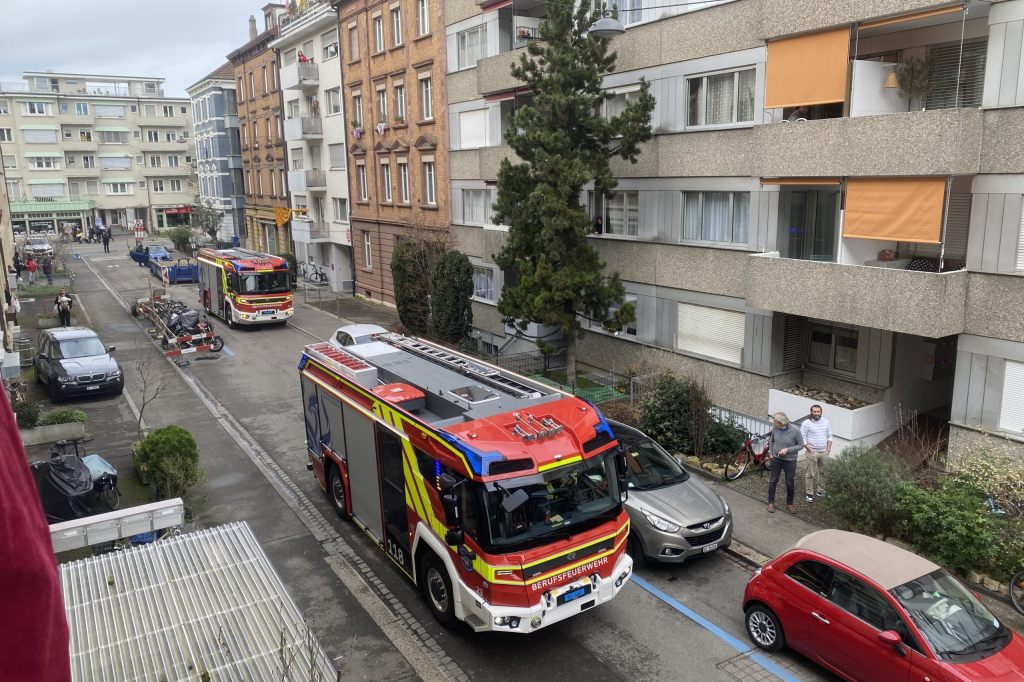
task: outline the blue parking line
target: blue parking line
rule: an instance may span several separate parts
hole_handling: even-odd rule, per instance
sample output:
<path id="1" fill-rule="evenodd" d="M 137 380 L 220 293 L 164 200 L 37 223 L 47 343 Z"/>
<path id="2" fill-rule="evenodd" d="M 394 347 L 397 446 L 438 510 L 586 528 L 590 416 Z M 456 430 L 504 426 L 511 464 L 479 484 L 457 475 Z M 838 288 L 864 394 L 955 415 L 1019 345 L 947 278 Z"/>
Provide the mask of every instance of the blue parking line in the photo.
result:
<path id="1" fill-rule="evenodd" d="M 229 357 L 234 357 L 235 355 L 226 345 L 222 348 L 221 352 Z"/>
<path id="2" fill-rule="evenodd" d="M 678 611 L 692 621 L 717 637 L 738 653 L 745 654 L 764 669 L 780 678 L 785 682 L 798 682 L 795 677 L 762 654 L 756 651 L 744 642 L 726 632 L 712 622 L 638 576 L 634 573 L 629 580 Z"/>

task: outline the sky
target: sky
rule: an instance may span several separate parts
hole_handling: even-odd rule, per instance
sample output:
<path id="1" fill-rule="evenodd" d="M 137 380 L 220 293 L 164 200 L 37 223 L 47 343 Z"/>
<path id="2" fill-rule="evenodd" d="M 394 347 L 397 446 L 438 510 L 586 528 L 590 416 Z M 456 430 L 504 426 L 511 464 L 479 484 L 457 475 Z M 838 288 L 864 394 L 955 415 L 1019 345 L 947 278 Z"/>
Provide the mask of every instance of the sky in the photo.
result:
<path id="1" fill-rule="evenodd" d="M 259 27 L 263 26 L 262 8 L 268 0 L 76 0 L 0 0 L 4 11 L 0 29 L 0 82 L 21 82 L 22 71 L 46 71 L 115 75 L 163 77 L 166 96 L 187 97 L 186 89 L 227 61 L 225 55 L 248 42 L 248 17 L 255 14 Z"/>

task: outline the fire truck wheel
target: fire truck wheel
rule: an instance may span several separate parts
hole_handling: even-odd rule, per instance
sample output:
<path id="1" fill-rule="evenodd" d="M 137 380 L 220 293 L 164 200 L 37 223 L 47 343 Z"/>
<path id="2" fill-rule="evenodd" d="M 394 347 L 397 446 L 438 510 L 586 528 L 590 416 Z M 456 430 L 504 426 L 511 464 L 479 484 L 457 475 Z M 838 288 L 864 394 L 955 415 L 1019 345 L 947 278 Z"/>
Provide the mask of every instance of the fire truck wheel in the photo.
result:
<path id="1" fill-rule="evenodd" d="M 345 490 L 340 472 L 337 466 L 329 466 L 328 483 L 328 495 L 332 505 L 339 517 L 344 518 L 348 517 Z"/>
<path id="2" fill-rule="evenodd" d="M 419 574 L 422 578 L 422 590 L 427 604 L 436 620 L 444 626 L 449 627 L 453 626 L 456 621 L 454 613 L 454 598 L 451 582 L 446 569 L 441 561 L 432 551 L 428 551 L 423 557 Z"/>
<path id="3" fill-rule="evenodd" d="M 647 559 L 640 540 L 632 531 L 628 537 L 627 551 L 629 555 L 633 560 L 634 569 L 638 569 L 645 568 L 647 564 Z"/>
<path id="4" fill-rule="evenodd" d="M 227 326 L 233 330 L 236 326 L 232 318 L 232 314 L 230 305 L 226 302 L 224 305 L 224 318 Z"/>

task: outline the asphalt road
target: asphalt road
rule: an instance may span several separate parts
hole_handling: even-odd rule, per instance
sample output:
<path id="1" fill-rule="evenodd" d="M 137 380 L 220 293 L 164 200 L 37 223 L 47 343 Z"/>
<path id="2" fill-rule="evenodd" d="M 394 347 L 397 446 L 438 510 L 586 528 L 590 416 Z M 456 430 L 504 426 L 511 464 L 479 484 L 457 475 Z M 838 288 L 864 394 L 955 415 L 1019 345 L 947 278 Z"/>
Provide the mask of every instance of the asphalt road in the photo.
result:
<path id="1" fill-rule="evenodd" d="M 768 655 L 753 650 L 745 635 L 739 601 L 752 568 L 730 553 L 717 553 L 682 566 L 645 569 L 613 602 L 528 636 L 475 634 L 466 629 L 444 630 L 433 621 L 417 592 L 364 533 L 335 516 L 313 475 L 307 471 L 297 366 L 302 346 L 325 337 L 340 323 L 314 308 L 299 305 L 292 322 L 284 327 L 230 330 L 219 320 L 213 322 L 227 344 L 220 356 L 195 357 L 189 366 L 167 375 L 165 392 L 146 406 L 145 418 L 154 424 L 177 423 L 193 430 L 203 425 L 210 440 L 228 433 L 281 494 L 257 499 L 241 485 L 235 485 L 218 452 L 201 452 L 211 485 L 199 516 L 206 526 L 242 517 L 249 521 L 318 637 L 336 658 L 345 679 L 477 679 L 521 681 L 534 679 L 599 680 L 834 680 L 832 676 L 799 656 L 787 653 Z M 77 268 L 80 302 L 106 343 L 117 345 L 122 356 L 162 362 L 119 303 L 143 296 L 159 283 L 117 248 L 111 255 L 87 246 L 81 249 L 87 265 Z M 188 303 L 197 300 L 195 285 L 178 285 L 167 293 Z M 128 394 L 137 407 L 143 400 L 137 372 L 128 381 Z M 396 618 L 397 602 L 409 611 Z"/>

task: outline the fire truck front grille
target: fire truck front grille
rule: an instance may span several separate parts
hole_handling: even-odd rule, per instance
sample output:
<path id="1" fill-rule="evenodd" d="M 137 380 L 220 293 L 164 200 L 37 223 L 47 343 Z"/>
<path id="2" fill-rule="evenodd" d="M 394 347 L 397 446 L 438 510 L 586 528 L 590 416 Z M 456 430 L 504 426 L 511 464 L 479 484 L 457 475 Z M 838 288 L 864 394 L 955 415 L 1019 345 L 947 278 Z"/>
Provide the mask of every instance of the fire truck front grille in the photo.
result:
<path id="1" fill-rule="evenodd" d="M 578 548 L 573 551 L 535 565 L 524 568 L 524 578 L 528 580 L 536 576 L 575 562 L 583 561 L 588 557 L 612 549 L 615 543 L 615 537 L 610 537 L 605 540 L 583 547 Z"/>

